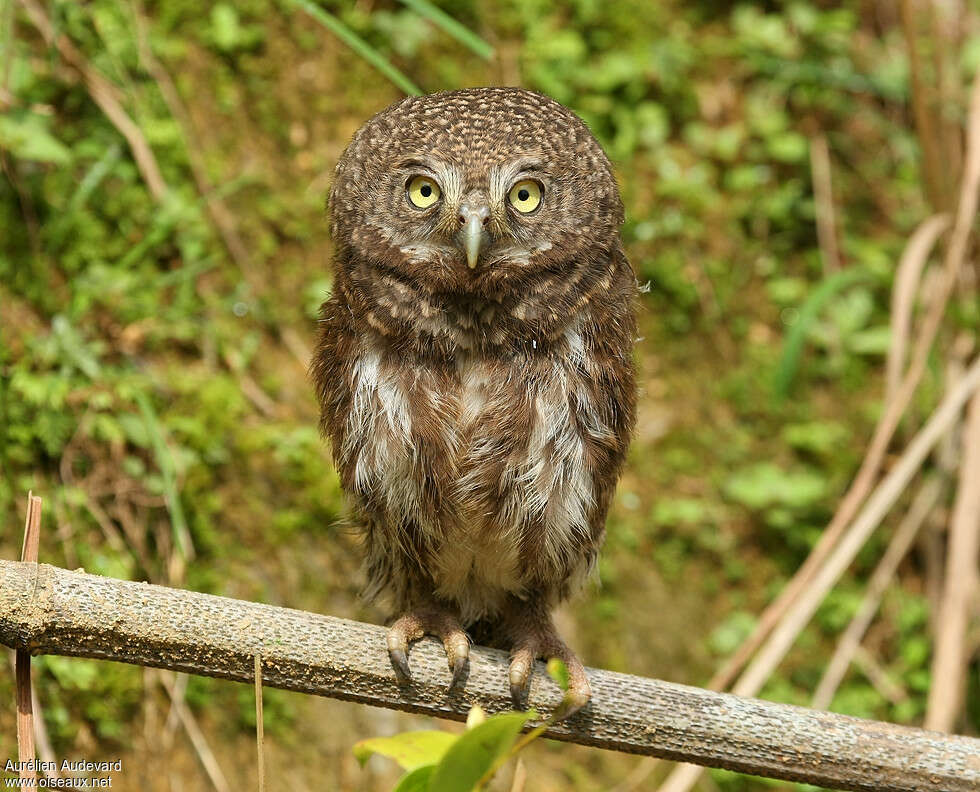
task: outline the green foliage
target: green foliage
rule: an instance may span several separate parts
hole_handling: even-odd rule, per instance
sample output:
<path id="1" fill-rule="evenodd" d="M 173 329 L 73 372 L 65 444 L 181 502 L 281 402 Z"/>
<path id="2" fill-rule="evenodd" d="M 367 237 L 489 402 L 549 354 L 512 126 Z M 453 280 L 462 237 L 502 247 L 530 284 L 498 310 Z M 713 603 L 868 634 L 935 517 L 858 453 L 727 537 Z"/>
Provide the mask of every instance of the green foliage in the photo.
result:
<path id="1" fill-rule="evenodd" d="M 458 738 L 435 766 L 429 783 L 431 791 L 462 792 L 481 788 L 484 783 L 512 752 L 515 742 L 524 726 L 537 715 L 533 711 L 522 713 L 500 713 L 469 729 Z"/>
<path id="2" fill-rule="evenodd" d="M 470 792 L 484 787 L 504 763 L 540 736 L 567 708 L 570 699 L 566 697 L 548 720 L 518 740 L 519 735 L 537 715 L 536 711 L 499 713 L 488 718 L 478 704 L 472 707 L 468 716 L 466 732 L 458 736 L 439 731 L 422 731 L 406 732 L 392 737 L 363 740 L 354 746 L 353 751 L 362 767 L 374 753 L 393 759 L 407 771 L 394 790 L 425 790 L 433 792 Z M 562 691 L 568 691 L 569 675 L 565 663 L 552 657 L 547 664 L 548 673 Z"/>
<path id="3" fill-rule="evenodd" d="M 415 770 L 425 765 L 434 765 L 442 759 L 449 747 L 455 743 L 457 738 L 448 732 L 432 730 L 406 732 L 393 737 L 368 739 L 358 742 L 353 748 L 354 755 L 363 766 L 373 754 L 378 754 L 394 760 L 404 769 L 410 771 Z"/>
<path id="4" fill-rule="evenodd" d="M 392 737 L 363 740 L 353 747 L 354 753 L 362 765 L 375 753 L 395 760 L 407 772 L 396 786 L 395 790 L 429 790 L 443 792 L 466 792 L 482 788 L 504 761 L 529 742 L 528 737 L 516 746 L 517 738 L 528 722 L 537 716 L 533 711 L 523 713 L 505 712 L 486 718 L 475 704 L 468 720 L 468 728 L 461 736 L 439 731 L 406 732 Z"/>

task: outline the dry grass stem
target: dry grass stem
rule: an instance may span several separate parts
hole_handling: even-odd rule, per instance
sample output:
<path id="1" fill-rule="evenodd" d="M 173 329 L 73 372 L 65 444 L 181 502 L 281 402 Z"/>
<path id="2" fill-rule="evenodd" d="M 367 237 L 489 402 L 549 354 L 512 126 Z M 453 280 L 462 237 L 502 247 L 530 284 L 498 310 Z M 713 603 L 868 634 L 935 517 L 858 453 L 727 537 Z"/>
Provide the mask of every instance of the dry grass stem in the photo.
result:
<path id="1" fill-rule="evenodd" d="M 34 737 L 38 755 L 51 769 L 45 770 L 45 774 L 50 778 L 61 778 L 55 755 L 46 726 L 40 702 L 36 690 L 32 689 L 32 706 L 34 717 Z"/>
<path id="2" fill-rule="evenodd" d="M 810 140 L 810 162 L 814 194 L 817 236 L 823 262 L 825 274 L 831 274 L 840 270 L 842 265 L 837 239 L 836 216 L 833 197 L 831 161 L 826 136 L 819 132 Z"/>
<path id="3" fill-rule="evenodd" d="M 645 757 L 636 765 L 629 775 L 608 792 L 632 792 L 640 787 L 653 772 L 661 760 L 653 757 Z"/>
<path id="4" fill-rule="evenodd" d="M 906 690 L 893 680 L 877 660 L 863 647 L 859 646 L 855 652 L 853 658 L 854 662 L 882 698 L 894 704 L 907 700 L 908 694 Z"/>
<path id="5" fill-rule="evenodd" d="M 511 788 L 510 792 L 524 792 L 527 777 L 527 773 L 524 761 L 519 757 L 516 762 Z"/>
<path id="6" fill-rule="evenodd" d="M 186 705 L 185 700 L 176 697 L 173 684 L 161 674 L 160 678 L 164 688 L 170 696 L 178 718 L 193 746 L 209 779 L 217 792 L 230 792 L 230 788 L 217 760 L 195 718 Z"/>
<path id="7" fill-rule="evenodd" d="M 941 138 L 939 143 L 943 162 L 943 187 L 949 206 L 955 201 L 956 177 L 962 167 L 961 133 L 957 115 L 960 104 L 959 60 L 955 55 L 961 51 L 962 41 L 958 31 L 965 30 L 962 0 L 932 0 L 928 5 L 931 29 L 933 64 L 935 76 L 935 90 L 931 92 L 933 96 L 933 112 L 940 128 Z"/>
<path id="8" fill-rule="evenodd" d="M 189 682 L 189 677 L 186 673 L 179 673 L 170 674 L 171 686 L 167 688 L 170 701 L 170 706 L 163 727 L 163 735 L 168 748 L 172 744 L 173 736 L 180 725 L 179 706 L 184 703 Z M 161 676 L 169 672 L 160 672 Z"/>
<path id="9" fill-rule="evenodd" d="M 308 370 L 312 354 L 309 344 L 301 338 L 298 332 L 293 328 L 284 326 L 280 331 L 280 336 L 286 348 L 293 356 L 302 368 L 304 372 Z"/>
<path id="10" fill-rule="evenodd" d="M 971 402 L 962 437 L 962 457 L 957 493 L 950 526 L 946 566 L 945 584 L 939 614 L 936 643 L 931 670 L 932 685 L 929 694 L 925 723 L 926 728 L 942 731 L 953 731 L 964 704 L 964 693 L 968 658 L 966 639 L 974 596 L 978 587 L 978 559 L 980 555 L 980 430 L 980 395 L 975 395 Z"/>
<path id="11" fill-rule="evenodd" d="M 900 384 L 905 364 L 912 328 L 912 318 L 923 271 L 930 255 L 940 236 L 949 226 L 949 218 L 945 215 L 934 215 L 921 223 L 907 243 L 896 270 L 891 299 L 891 342 L 887 353 L 885 403 L 892 402 Z"/>
<path id="12" fill-rule="evenodd" d="M 861 642 L 877 611 L 882 597 L 902 561 L 910 550 L 923 524 L 939 502 L 945 489 L 945 482 L 939 478 L 930 478 L 921 486 L 905 516 L 896 530 L 884 554 L 868 581 L 863 598 L 856 612 L 838 642 L 835 652 L 822 677 L 814 694 L 812 706 L 818 709 L 827 709 L 858 650 Z"/>

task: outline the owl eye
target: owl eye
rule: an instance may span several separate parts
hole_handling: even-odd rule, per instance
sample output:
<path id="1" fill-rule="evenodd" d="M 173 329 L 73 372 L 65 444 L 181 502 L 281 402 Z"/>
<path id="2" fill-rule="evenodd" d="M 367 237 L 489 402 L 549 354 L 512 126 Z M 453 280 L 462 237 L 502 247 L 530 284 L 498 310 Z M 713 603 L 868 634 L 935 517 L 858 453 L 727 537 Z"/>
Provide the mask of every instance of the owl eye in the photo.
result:
<path id="1" fill-rule="evenodd" d="M 417 208 L 424 209 L 429 207 L 436 203 L 439 199 L 441 194 L 441 190 L 435 181 L 429 177 L 421 175 L 416 175 L 410 179 L 407 185 L 407 194 L 410 201 Z"/>
<path id="2" fill-rule="evenodd" d="M 540 183 L 534 180 L 527 179 L 516 182 L 511 188 L 509 192 L 509 200 L 512 206 L 522 213 L 528 214 L 536 210 L 541 203 L 542 189 Z"/>

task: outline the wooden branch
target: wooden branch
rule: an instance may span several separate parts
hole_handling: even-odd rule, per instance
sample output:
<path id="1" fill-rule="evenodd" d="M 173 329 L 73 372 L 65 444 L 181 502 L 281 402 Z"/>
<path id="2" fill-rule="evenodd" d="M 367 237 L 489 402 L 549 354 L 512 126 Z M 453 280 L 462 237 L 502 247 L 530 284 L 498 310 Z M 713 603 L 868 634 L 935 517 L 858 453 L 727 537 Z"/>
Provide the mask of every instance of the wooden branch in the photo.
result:
<path id="1" fill-rule="evenodd" d="M 0 561 L 0 644 L 38 654 L 74 655 L 164 668 L 253 684 L 255 653 L 263 657 L 263 685 L 463 721 L 471 704 L 478 701 L 489 712 L 510 708 L 507 655 L 502 652 L 474 646 L 463 689 L 448 693 L 450 677 L 442 646 L 429 638 L 413 646 L 410 659 L 415 683 L 399 687 L 385 651 L 385 628 L 306 612 L 140 583 L 123 581 L 26 562 Z M 549 737 L 585 745 L 722 767 L 737 771 L 846 789 L 904 792 L 926 789 L 963 792 L 980 788 L 980 741 L 719 693 L 607 671 L 589 669 L 594 700 L 580 712 L 546 732 Z M 559 704 L 560 692 L 537 664 L 528 702 L 540 712 L 549 712 Z"/>

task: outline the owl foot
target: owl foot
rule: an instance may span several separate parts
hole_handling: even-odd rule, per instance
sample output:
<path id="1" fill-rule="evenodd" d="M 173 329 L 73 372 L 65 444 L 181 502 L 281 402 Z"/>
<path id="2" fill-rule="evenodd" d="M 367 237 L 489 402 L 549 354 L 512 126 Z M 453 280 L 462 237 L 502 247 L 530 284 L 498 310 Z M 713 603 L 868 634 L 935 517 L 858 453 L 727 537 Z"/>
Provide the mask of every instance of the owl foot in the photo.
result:
<path id="1" fill-rule="evenodd" d="M 540 615 L 530 620 L 523 620 L 510 630 L 513 642 L 509 672 L 511 696 L 515 709 L 521 709 L 535 660 L 557 658 L 563 662 L 568 672 L 569 684 L 564 699 L 552 716 L 553 721 L 565 719 L 583 707 L 591 698 L 591 688 L 582 663 L 560 637 L 548 616 Z"/>
<path id="2" fill-rule="evenodd" d="M 443 641 L 452 677 L 449 688 L 453 689 L 461 680 L 464 674 L 469 653 L 469 639 L 455 615 L 438 606 L 433 605 L 413 609 L 398 618 L 389 628 L 387 636 L 387 648 L 392 665 L 401 683 L 411 682 L 411 674 L 407 658 L 408 644 L 428 634 L 435 635 Z"/>

